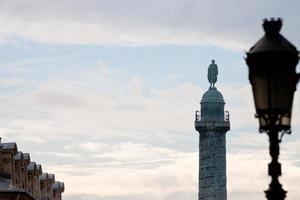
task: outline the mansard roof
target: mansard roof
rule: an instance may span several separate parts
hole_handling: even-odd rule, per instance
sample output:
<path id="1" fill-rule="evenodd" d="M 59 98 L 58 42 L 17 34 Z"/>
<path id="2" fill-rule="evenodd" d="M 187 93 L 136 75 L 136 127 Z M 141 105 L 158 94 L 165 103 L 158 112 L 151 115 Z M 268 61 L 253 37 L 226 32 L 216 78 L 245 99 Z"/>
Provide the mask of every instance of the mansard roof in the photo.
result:
<path id="1" fill-rule="evenodd" d="M 32 196 L 23 189 L 18 188 L 11 185 L 11 179 L 5 178 L 0 177 L 0 193 L 5 194 L 9 194 L 9 196 L 14 198 L 15 199 L 25 199 L 23 198 L 30 200 L 35 200 Z M 15 194 L 18 196 L 11 196 L 11 194 Z M 16 197 L 18 198 L 15 198 Z"/>
<path id="2" fill-rule="evenodd" d="M 14 160 L 23 160 L 24 158 L 23 153 L 20 151 L 14 156 Z"/>
<path id="3" fill-rule="evenodd" d="M 55 175 L 53 174 L 48 174 L 49 179 L 54 180 L 55 180 Z"/>
<path id="4" fill-rule="evenodd" d="M 14 142 L 10 142 L 6 143 L 2 143 L 0 144 L 0 148 L 4 150 L 14 150 L 14 151 L 16 154 L 18 150 L 17 149 L 17 144 Z"/>
<path id="5" fill-rule="evenodd" d="M 30 163 L 30 154 L 28 153 L 23 153 L 24 160 L 28 160 Z"/>
<path id="6" fill-rule="evenodd" d="M 18 191 L 18 189 L 10 184 L 11 183 L 11 179 L 10 178 L 6 178 L 0 177 L 0 192 L 14 191 Z"/>
<path id="7" fill-rule="evenodd" d="M 41 181 L 45 181 L 50 179 L 49 178 L 48 173 L 42 173 L 39 177 L 40 182 Z"/>
<path id="8" fill-rule="evenodd" d="M 36 164 L 37 170 L 41 172 L 42 174 L 42 168 L 41 164 Z"/>
<path id="9" fill-rule="evenodd" d="M 64 182 L 55 181 L 53 185 L 52 186 L 53 191 L 61 190 L 59 191 L 64 192 L 64 188 L 65 190 L 64 186 Z"/>
<path id="10" fill-rule="evenodd" d="M 18 145 L 14 142 L 9 142 L 7 143 L 2 143 L 0 144 L 2 149 L 13 149 Z"/>
<path id="11" fill-rule="evenodd" d="M 27 170 L 28 172 L 35 171 L 37 169 L 36 164 L 35 162 L 30 162 L 27 166 Z"/>

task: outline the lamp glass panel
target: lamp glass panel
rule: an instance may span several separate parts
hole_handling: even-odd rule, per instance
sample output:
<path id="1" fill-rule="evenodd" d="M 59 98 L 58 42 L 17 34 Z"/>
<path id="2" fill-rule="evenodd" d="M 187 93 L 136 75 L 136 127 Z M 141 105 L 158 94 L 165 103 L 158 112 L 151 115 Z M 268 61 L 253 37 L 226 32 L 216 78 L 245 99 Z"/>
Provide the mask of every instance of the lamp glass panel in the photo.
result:
<path id="1" fill-rule="evenodd" d="M 291 124 L 291 116 L 290 115 L 286 115 L 282 117 L 281 120 L 281 124 L 283 127 L 287 127 L 288 130 Z"/>
<path id="2" fill-rule="evenodd" d="M 257 75 L 253 76 L 251 80 L 256 109 L 257 113 L 259 114 L 268 112 L 269 113 L 287 114 L 290 113 L 292 104 L 294 89 L 295 88 L 294 83 L 293 77 L 286 74 L 269 74 L 267 75 Z"/>
<path id="3" fill-rule="evenodd" d="M 253 93 L 254 97 L 254 100 L 257 113 L 260 114 L 262 110 L 267 110 L 269 107 L 269 98 L 268 94 L 269 94 L 268 86 L 268 82 L 266 78 L 265 77 L 256 75 L 257 76 L 252 76 L 251 80 Z"/>
<path id="4" fill-rule="evenodd" d="M 259 118 L 259 123 L 261 127 L 267 126 L 271 124 L 268 123 L 270 122 L 268 118 L 268 115 L 266 114 L 264 115 L 260 115 Z"/>
<path id="5" fill-rule="evenodd" d="M 271 102 L 270 109 L 282 114 L 290 113 L 292 102 L 294 90 L 294 82 L 293 77 L 288 74 L 277 74 L 269 77 L 270 80 L 268 81 L 270 85 L 270 94 Z"/>

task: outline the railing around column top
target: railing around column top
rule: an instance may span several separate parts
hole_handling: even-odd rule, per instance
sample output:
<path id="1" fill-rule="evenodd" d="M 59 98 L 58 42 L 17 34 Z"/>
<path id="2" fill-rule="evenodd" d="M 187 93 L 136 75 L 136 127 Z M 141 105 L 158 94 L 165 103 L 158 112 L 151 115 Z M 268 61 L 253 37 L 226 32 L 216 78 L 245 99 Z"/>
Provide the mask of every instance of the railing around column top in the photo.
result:
<path id="1" fill-rule="evenodd" d="M 225 111 L 224 114 L 224 121 L 228 121 L 229 123 L 230 119 L 229 111 Z"/>
<path id="2" fill-rule="evenodd" d="M 196 110 L 195 113 L 195 121 L 201 121 L 201 115 L 199 110 Z M 229 122 L 230 120 L 230 118 L 229 111 L 225 111 L 224 114 L 224 121 Z"/>
<path id="3" fill-rule="evenodd" d="M 201 117 L 200 112 L 201 111 L 197 110 L 195 112 L 195 121 L 201 121 Z"/>

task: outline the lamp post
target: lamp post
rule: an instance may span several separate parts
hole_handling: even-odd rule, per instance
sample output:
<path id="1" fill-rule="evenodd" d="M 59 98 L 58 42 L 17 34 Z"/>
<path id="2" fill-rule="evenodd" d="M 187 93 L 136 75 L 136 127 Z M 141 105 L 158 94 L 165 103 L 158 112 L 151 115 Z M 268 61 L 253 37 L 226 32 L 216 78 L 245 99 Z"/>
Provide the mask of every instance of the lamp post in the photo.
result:
<path id="1" fill-rule="evenodd" d="M 268 173 L 272 180 L 267 191 L 265 191 L 268 200 L 283 200 L 286 195 L 286 191 L 284 191 L 278 179 L 281 174 L 281 165 L 278 161 L 280 150 L 278 146 L 284 133 L 291 133 L 291 118 L 293 98 L 297 83 L 299 79 L 299 74 L 296 73 L 296 66 L 299 60 L 299 53 L 294 45 L 292 44 L 279 33 L 282 25 L 282 21 L 280 18 L 276 19 L 272 18 L 269 20 L 265 19 L 263 23 L 265 34 L 247 53 L 246 62 L 249 68 L 249 79 L 252 87 L 256 112 L 256 116 L 259 121 L 259 132 L 265 132 L 269 137 L 270 146 L 269 149 L 272 160 L 269 164 L 268 169 Z"/>

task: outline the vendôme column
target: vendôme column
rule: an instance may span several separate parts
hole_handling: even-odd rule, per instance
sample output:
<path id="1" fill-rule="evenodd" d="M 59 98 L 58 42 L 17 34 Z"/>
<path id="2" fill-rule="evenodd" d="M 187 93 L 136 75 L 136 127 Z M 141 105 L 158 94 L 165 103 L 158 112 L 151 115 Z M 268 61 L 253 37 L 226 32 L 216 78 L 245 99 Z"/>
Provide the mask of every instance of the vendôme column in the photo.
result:
<path id="1" fill-rule="evenodd" d="M 207 78 L 210 84 L 209 89 L 203 94 L 201 102 L 201 111 L 196 111 L 195 118 L 195 129 L 200 133 L 199 140 L 200 138 L 199 147 L 199 187 L 198 200 L 227 200 L 226 171 L 226 133 L 230 128 L 229 112 L 224 112 L 225 101 L 222 95 L 215 86 L 216 81 L 217 83 L 218 67 L 213 59 L 212 62 L 209 66 Z"/>

